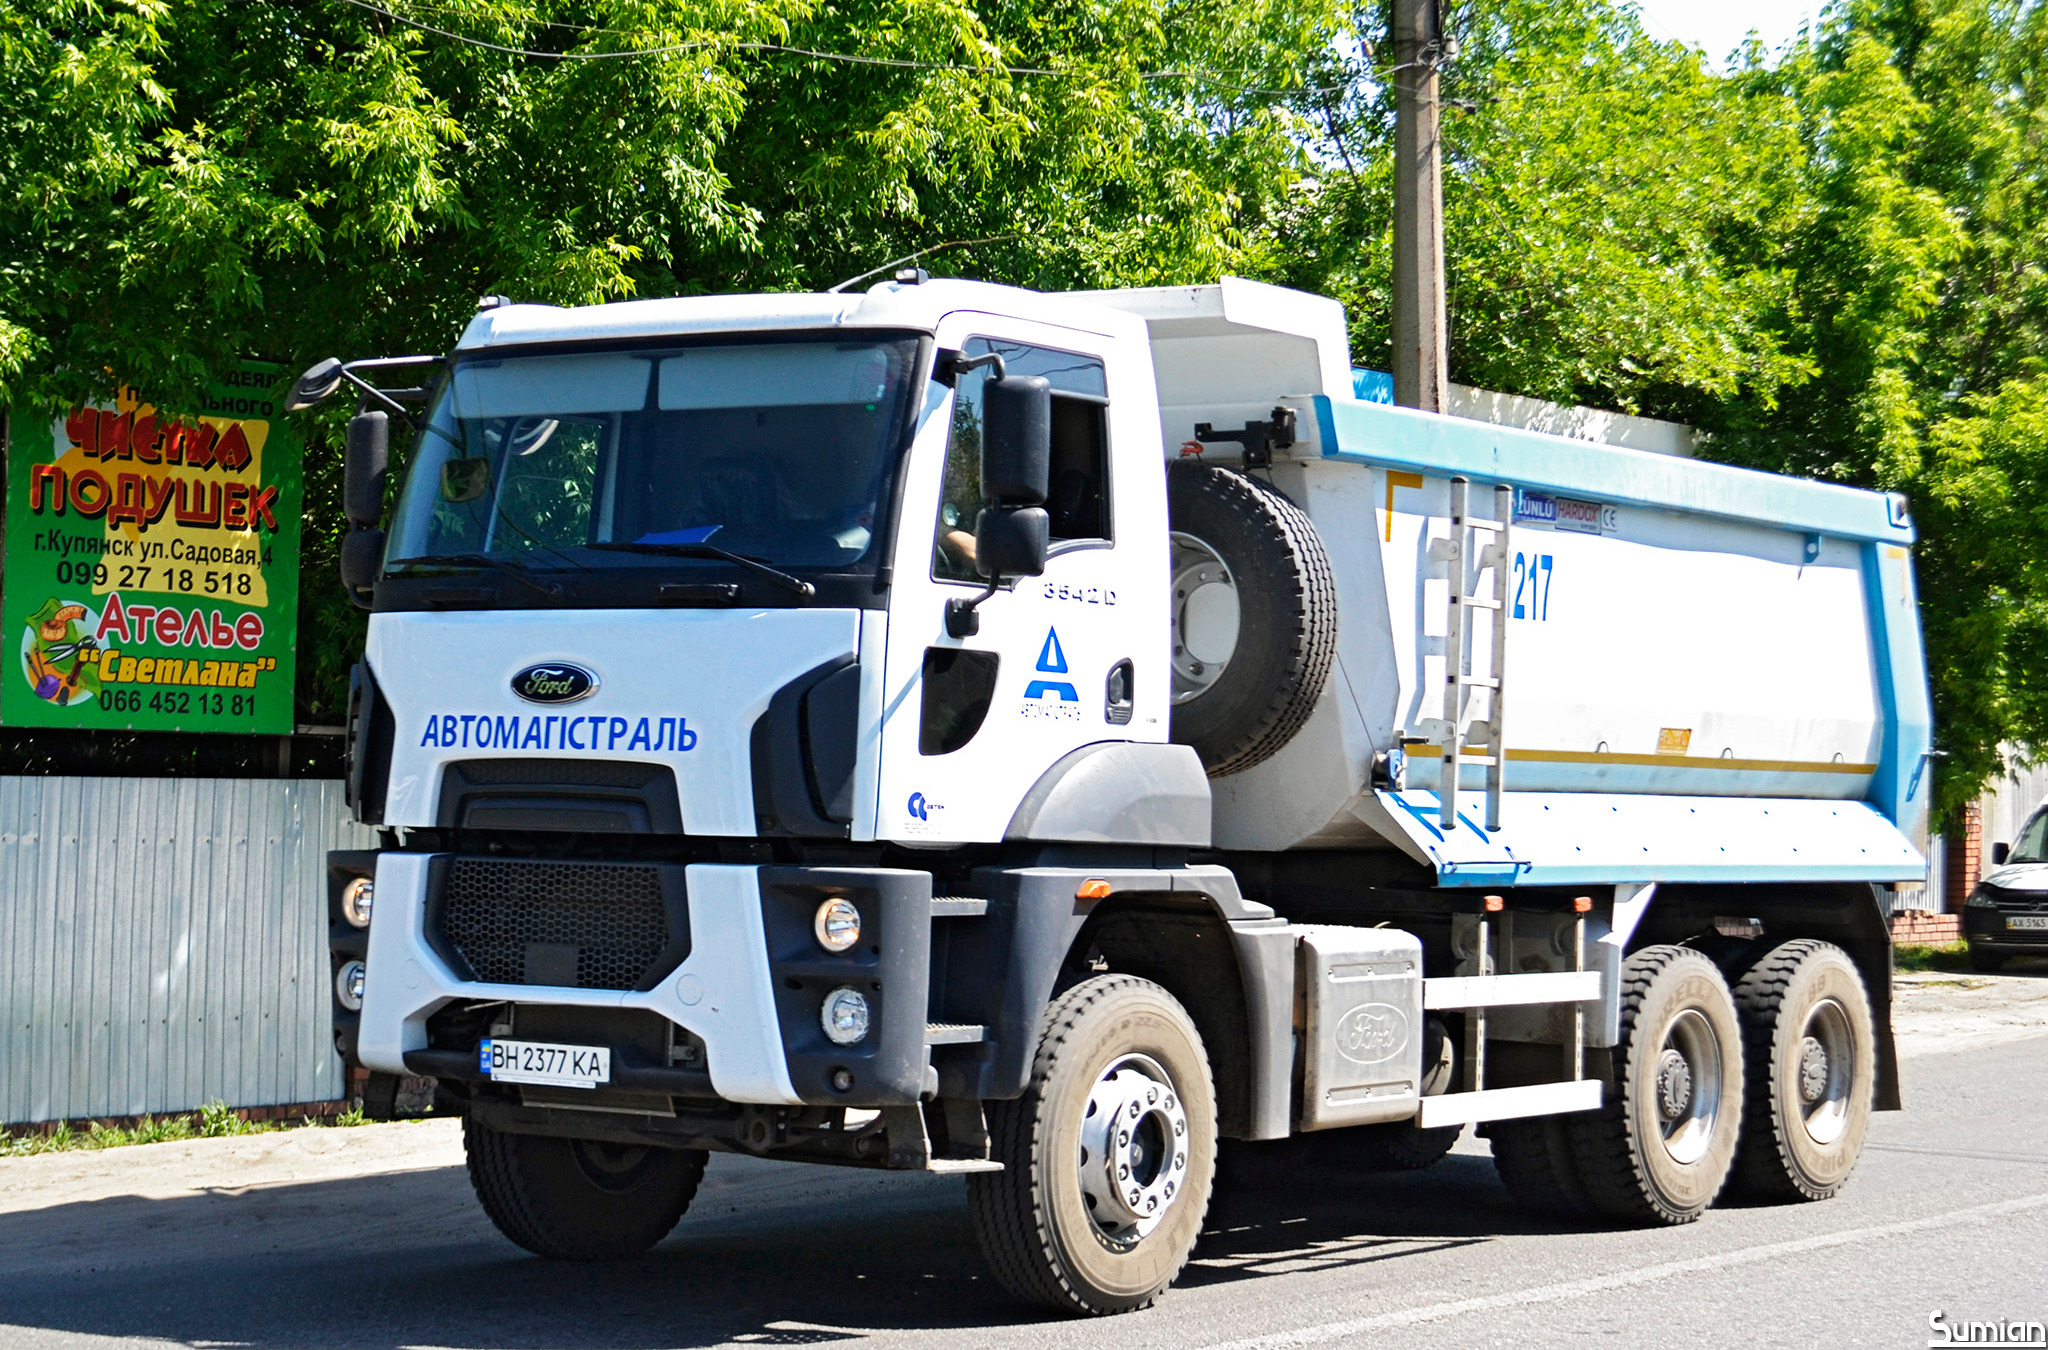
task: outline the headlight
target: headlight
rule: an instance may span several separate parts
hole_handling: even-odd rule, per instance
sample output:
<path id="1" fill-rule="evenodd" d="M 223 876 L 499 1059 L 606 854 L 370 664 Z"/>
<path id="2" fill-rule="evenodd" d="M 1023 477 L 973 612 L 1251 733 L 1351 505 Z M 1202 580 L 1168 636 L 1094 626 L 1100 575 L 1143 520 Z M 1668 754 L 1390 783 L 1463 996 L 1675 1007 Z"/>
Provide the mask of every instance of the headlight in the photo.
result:
<path id="1" fill-rule="evenodd" d="M 814 933 L 819 944 L 829 952 L 840 953 L 849 950 L 860 940 L 861 916 L 856 906 L 844 898 L 833 897 L 824 901 L 817 910 L 814 921 Z"/>
<path id="2" fill-rule="evenodd" d="M 1966 908 L 1977 908 L 1990 909 L 1996 907 L 1995 902 L 1991 895 L 1982 889 L 1977 889 L 1971 894 L 1966 903 Z"/>
<path id="3" fill-rule="evenodd" d="M 863 994 L 850 988 L 840 987 L 826 996 L 821 1013 L 821 1023 L 826 1036 L 837 1045 L 850 1046 L 862 1041 L 868 1033 L 870 1022 L 869 1004 Z"/>
<path id="4" fill-rule="evenodd" d="M 335 978 L 335 995 L 342 1007 L 351 1012 L 359 1012 L 362 1008 L 366 969 L 365 963 L 360 960 L 351 960 L 340 966 Z"/>
<path id="5" fill-rule="evenodd" d="M 350 881 L 341 893 L 340 906 L 343 915 L 349 924 L 357 928 L 367 928 L 370 924 L 374 890 L 373 881 L 367 877 L 359 877 Z"/>

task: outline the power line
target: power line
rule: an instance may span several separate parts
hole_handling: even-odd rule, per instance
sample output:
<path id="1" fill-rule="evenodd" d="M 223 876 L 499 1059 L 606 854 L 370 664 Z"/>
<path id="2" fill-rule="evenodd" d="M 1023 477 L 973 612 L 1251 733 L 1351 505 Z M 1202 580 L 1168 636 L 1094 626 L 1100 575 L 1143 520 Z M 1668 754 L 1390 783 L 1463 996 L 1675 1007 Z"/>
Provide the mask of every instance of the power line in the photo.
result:
<path id="1" fill-rule="evenodd" d="M 826 51 L 778 43 L 719 38 L 648 47 L 599 51 L 544 51 L 506 45 L 437 27 L 367 0 L 345 0 L 351 4 L 412 28 L 479 49 L 539 60 L 598 60 L 662 56 L 709 49 L 788 55 L 842 63 L 898 69 L 1072 79 L 1085 78 L 1083 72 L 1042 67 L 928 61 Z M 1147 83 L 1177 80 L 1197 81 L 1240 95 L 1289 97 L 1348 92 L 1351 84 L 1273 88 L 1238 85 L 1206 72 L 1176 70 L 1136 72 L 1136 78 Z M 631 36 L 613 28 L 581 27 L 538 21 L 546 26 L 583 34 L 603 33 Z"/>

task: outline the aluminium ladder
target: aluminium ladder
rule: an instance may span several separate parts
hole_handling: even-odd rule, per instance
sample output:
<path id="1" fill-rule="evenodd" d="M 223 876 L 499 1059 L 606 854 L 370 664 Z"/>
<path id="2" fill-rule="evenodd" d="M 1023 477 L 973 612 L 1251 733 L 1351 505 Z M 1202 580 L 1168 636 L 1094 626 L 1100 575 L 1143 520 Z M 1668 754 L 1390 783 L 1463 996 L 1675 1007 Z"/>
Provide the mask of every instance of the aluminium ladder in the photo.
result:
<path id="1" fill-rule="evenodd" d="M 1430 557 L 1446 564 L 1449 592 L 1444 651 L 1446 676 L 1442 719 L 1439 724 L 1442 758 L 1439 792 L 1441 824 L 1448 829 L 1456 826 L 1459 768 L 1466 763 L 1486 766 L 1486 830 L 1499 831 L 1504 769 L 1504 673 L 1508 619 L 1509 534 L 1514 512 L 1514 488 L 1504 484 L 1496 486 L 1494 518 L 1473 518 L 1468 511 L 1469 479 L 1459 476 L 1451 478 L 1450 534 L 1431 543 Z M 1470 673 L 1469 616 L 1476 609 L 1491 615 L 1491 657 L 1489 675 L 1482 677 Z M 1469 690 L 1487 690 L 1489 716 L 1465 722 Z M 1492 573 L 1491 596 L 1468 593 L 1467 588 L 1489 569 Z M 1474 550 L 1474 535 L 1490 533 L 1494 541 Z"/>

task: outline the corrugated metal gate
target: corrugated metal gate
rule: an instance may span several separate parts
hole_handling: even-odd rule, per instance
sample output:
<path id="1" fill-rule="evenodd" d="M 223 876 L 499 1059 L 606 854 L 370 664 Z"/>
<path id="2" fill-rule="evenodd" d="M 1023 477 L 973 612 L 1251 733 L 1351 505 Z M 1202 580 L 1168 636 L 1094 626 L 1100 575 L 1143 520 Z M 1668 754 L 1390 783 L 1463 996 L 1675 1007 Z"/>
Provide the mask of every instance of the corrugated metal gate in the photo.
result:
<path id="1" fill-rule="evenodd" d="M 0 777 L 0 1123 L 188 1111 L 216 1098 L 236 1107 L 331 1100 L 342 1094 L 341 1072 L 329 1033 L 324 858 L 329 849 L 373 846 L 375 834 L 351 821 L 339 781 L 289 780 Z"/>

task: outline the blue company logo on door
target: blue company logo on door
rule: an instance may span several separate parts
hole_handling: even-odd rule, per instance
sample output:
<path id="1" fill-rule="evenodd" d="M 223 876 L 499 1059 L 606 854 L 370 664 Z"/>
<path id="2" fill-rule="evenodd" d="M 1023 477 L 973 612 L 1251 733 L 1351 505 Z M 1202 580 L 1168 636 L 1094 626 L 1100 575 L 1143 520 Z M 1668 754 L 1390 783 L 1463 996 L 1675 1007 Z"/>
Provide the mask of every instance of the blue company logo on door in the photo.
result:
<path id="1" fill-rule="evenodd" d="M 1044 678 L 1069 674 L 1069 666 L 1055 629 L 1049 627 L 1035 669 L 1038 676 L 1029 682 L 1024 693 L 1023 714 L 1026 718 L 1049 720 L 1080 720 L 1080 699 L 1075 685 L 1069 680 Z"/>

